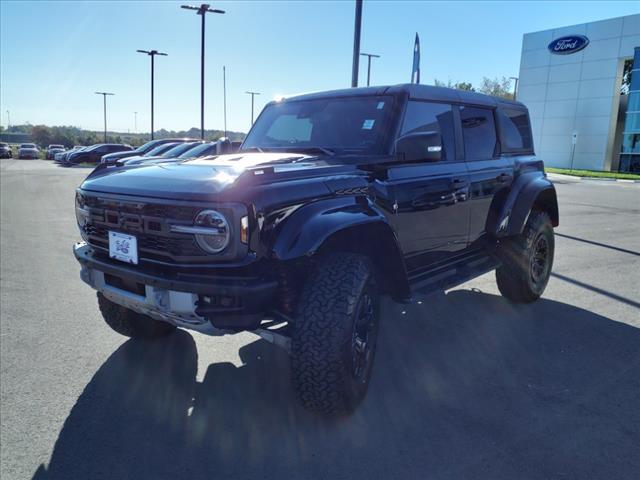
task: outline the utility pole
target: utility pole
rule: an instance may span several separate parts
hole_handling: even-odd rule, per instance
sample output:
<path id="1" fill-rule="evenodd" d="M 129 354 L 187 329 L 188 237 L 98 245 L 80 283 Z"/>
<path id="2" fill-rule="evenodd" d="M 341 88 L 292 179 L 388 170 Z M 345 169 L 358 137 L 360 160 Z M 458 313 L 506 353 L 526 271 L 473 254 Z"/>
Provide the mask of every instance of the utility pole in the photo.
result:
<path id="1" fill-rule="evenodd" d="M 224 14 L 225 10 L 211 9 L 209 4 L 202 4 L 198 7 L 187 5 L 182 5 L 181 8 L 191 10 L 195 10 L 198 15 L 201 15 L 201 89 L 201 138 L 204 139 L 204 94 L 205 90 L 204 86 L 205 70 L 205 21 L 206 13 L 213 13 Z"/>
<path id="2" fill-rule="evenodd" d="M 253 125 L 254 121 L 254 99 L 255 95 L 260 95 L 260 92 L 247 91 L 244 93 L 251 95 L 251 126 Z"/>
<path id="3" fill-rule="evenodd" d="M 516 100 L 517 88 L 519 78 L 517 77 L 509 77 L 509 78 L 514 80 L 515 81 L 513 94 L 513 98 L 514 102 Z"/>
<path id="4" fill-rule="evenodd" d="M 224 137 L 227 137 L 227 118 L 226 97 L 226 66 L 223 66 L 223 103 L 224 125 Z"/>
<path id="5" fill-rule="evenodd" d="M 365 56 L 368 57 L 367 78 L 367 86 L 370 86 L 370 82 L 371 62 L 371 58 L 380 58 L 380 55 L 371 54 L 367 53 L 360 53 L 361 56 Z"/>
<path id="6" fill-rule="evenodd" d="M 144 50 L 136 50 L 140 53 L 146 54 L 151 57 L 151 140 L 155 139 L 154 138 L 154 57 L 157 55 L 163 56 L 167 56 L 167 54 L 153 50 L 148 51 Z"/>
<path id="7" fill-rule="evenodd" d="M 353 55 L 352 76 L 351 87 L 358 87 L 358 80 L 360 45 L 361 28 L 362 10 L 362 0 L 355 0 L 355 17 L 354 34 Z"/>
<path id="8" fill-rule="evenodd" d="M 102 92 L 93 92 L 96 94 L 102 95 L 103 97 L 104 122 L 104 143 L 107 143 L 107 124 L 106 105 L 106 99 L 107 95 L 115 95 L 114 93 Z"/>
<path id="9" fill-rule="evenodd" d="M 134 133 L 138 134 L 137 133 L 137 115 L 138 111 L 134 112 Z"/>

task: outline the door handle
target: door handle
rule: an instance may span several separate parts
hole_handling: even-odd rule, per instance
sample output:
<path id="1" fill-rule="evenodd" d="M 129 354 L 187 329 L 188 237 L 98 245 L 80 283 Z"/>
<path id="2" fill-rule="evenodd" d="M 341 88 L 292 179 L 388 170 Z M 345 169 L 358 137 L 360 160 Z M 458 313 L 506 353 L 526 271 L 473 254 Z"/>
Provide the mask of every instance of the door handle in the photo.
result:
<path id="1" fill-rule="evenodd" d="M 506 173 L 502 173 L 496 177 L 496 180 L 500 183 L 506 183 L 512 180 L 512 176 Z"/>
<path id="2" fill-rule="evenodd" d="M 452 183 L 453 186 L 464 186 L 468 184 L 468 180 L 464 179 L 456 178 L 457 179 L 453 179 L 451 183 Z"/>

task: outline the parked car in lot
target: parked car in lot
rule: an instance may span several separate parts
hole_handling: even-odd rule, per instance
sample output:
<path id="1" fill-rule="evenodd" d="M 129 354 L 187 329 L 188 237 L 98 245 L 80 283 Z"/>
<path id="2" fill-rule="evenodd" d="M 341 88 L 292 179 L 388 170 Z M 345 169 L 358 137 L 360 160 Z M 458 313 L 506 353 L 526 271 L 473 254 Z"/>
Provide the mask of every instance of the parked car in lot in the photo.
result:
<path id="1" fill-rule="evenodd" d="M 250 331 L 290 351 L 292 383 L 305 407 L 329 414 L 343 414 L 354 410 L 365 395 L 370 380 L 379 332 L 380 295 L 388 295 L 397 302 L 408 302 L 413 295 L 444 291 L 494 269 L 499 291 L 512 303 L 533 302 L 544 293 L 554 262 L 554 230 L 560 221 L 554 185 L 545 175 L 543 161 L 535 156 L 527 107 L 520 103 L 470 92 L 410 84 L 387 87 L 356 88 L 303 95 L 267 104 L 237 153 L 159 165 L 121 166 L 94 170 L 76 191 L 76 217 L 83 241 L 73 247 L 85 282 L 98 291 L 98 303 L 104 319 L 113 330 L 129 337 L 159 338 L 181 327 L 213 335 Z M 424 347 L 407 341 L 406 349 Z M 386 328 L 403 328 L 390 322 Z"/>
<path id="2" fill-rule="evenodd" d="M 96 144 L 70 154 L 66 159 L 65 163 L 70 165 L 84 163 L 93 163 L 95 164 L 100 163 L 101 157 L 107 154 L 124 151 L 132 151 L 133 149 L 131 146 L 123 144 Z"/>
<path id="3" fill-rule="evenodd" d="M 54 157 L 54 161 L 58 162 L 59 163 L 64 163 L 70 154 L 72 154 L 73 153 L 88 147 L 80 145 L 77 145 L 68 150 L 63 151 L 55 154 Z"/>
<path id="4" fill-rule="evenodd" d="M 11 146 L 9 144 L 2 142 L 0 142 L 0 158 L 12 158 L 13 154 Z"/>
<path id="5" fill-rule="evenodd" d="M 172 142 L 170 143 L 166 143 L 159 145 L 152 149 L 148 152 L 142 155 L 136 155 L 123 158 L 116 161 L 118 162 L 127 162 L 132 160 L 149 158 L 152 157 L 157 157 L 163 154 L 174 147 L 183 144 L 181 143 Z M 108 161 L 100 163 L 110 165 L 114 162 Z"/>
<path id="6" fill-rule="evenodd" d="M 144 165 L 179 161 L 216 154 L 217 148 L 217 142 L 195 142 L 190 144 L 181 144 L 184 145 L 190 145 L 190 148 L 172 149 L 161 155 L 145 157 L 134 157 L 122 160 L 122 164 L 130 166 L 132 165 L 145 164 Z"/>
<path id="7" fill-rule="evenodd" d="M 63 145 L 57 144 L 53 144 L 48 146 L 45 154 L 45 159 L 50 160 L 54 159 L 55 154 L 58 153 L 65 151 L 65 147 Z"/>
<path id="8" fill-rule="evenodd" d="M 180 143 L 196 141 L 198 139 L 186 138 L 178 138 L 176 139 L 160 139 L 152 140 L 135 149 L 135 150 L 106 154 L 101 161 L 103 163 L 112 164 L 116 162 L 117 160 L 129 157 L 146 155 L 153 149 L 164 144 L 171 143 L 175 144 Z"/>
<path id="9" fill-rule="evenodd" d="M 18 152 L 18 159 L 37 159 L 39 155 L 39 149 L 35 144 L 31 143 L 24 143 L 19 145 Z"/>
<path id="10" fill-rule="evenodd" d="M 126 165 L 145 164 L 156 161 L 164 161 L 174 159 L 180 155 L 202 144 L 202 140 L 197 141 L 181 143 L 175 145 L 160 155 L 152 155 L 140 157 L 132 157 L 123 159 L 117 162 Z"/>

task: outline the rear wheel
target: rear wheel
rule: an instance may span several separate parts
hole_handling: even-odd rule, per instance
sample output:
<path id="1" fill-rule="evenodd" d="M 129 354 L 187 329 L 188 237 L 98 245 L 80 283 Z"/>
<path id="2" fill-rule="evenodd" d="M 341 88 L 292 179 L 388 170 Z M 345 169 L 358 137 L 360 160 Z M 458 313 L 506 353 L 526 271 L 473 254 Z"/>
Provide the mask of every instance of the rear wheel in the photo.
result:
<path id="1" fill-rule="evenodd" d="M 499 253 L 503 264 L 496 271 L 496 278 L 498 287 L 502 295 L 515 302 L 527 303 L 534 301 L 540 297 L 546 288 L 552 269 L 554 254 L 554 235 L 551 220 L 546 212 L 533 210 L 530 215 L 523 231 L 520 235 L 506 239 L 500 246 Z"/>
<path id="2" fill-rule="evenodd" d="M 379 326 L 379 297 L 372 264 L 366 256 L 345 253 L 332 255 L 322 260 L 304 287 L 292 331 L 292 368 L 293 382 L 304 407 L 327 414 L 343 414 L 353 411 L 366 394 L 371 375 Z"/>
<path id="3" fill-rule="evenodd" d="M 105 321 L 113 330 L 122 335 L 134 338 L 153 338 L 171 334 L 176 328 L 174 325 L 161 321 L 154 320 L 148 316 L 140 314 L 119 305 L 107 299 L 101 293 L 97 293 L 98 299 L 99 307 Z"/>

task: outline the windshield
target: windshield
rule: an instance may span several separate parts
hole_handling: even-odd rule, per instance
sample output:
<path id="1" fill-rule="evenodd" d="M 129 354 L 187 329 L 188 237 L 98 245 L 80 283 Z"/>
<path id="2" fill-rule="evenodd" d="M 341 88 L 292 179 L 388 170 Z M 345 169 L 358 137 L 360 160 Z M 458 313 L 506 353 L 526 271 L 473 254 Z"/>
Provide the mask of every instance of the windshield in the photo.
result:
<path id="1" fill-rule="evenodd" d="M 20 148 L 27 149 L 32 149 L 36 148 L 35 144 L 22 144 L 21 143 Z"/>
<path id="2" fill-rule="evenodd" d="M 207 155 L 216 154 L 216 143 L 204 143 L 206 144 L 199 145 L 193 148 L 178 156 L 178 158 L 183 159 L 190 158 L 194 158 Z"/>
<path id="3" fill-rule="evenodd" d="M 175 158 L 198 145 L 200 145 L 200 141 L 196 143 L 183 143 L 176 146 L 172 148 L 163 154 L 162 157 L 169 158 Z"/>
<path id="4" fill-rule="evenodd" d="M 338 152 L 350 151 L 356 153 L 383 153 L 389 127 L 393 98 L 389 96 L 367 96 L 369 97 L 332 98 L 274 103 L 266 107 L 252 128 L 242 146 L 242 150 L 254 149 L 258 148 L 262 150 L 283 149 L 290 151 L 320 148 Z"/>
<path id="5" fill-rule="evenodd" d="M 158 156 L 179 144 L 177 143 L 166 143 L 158 146 L 152 149 L 143 155 L 144 157 Z"/>

